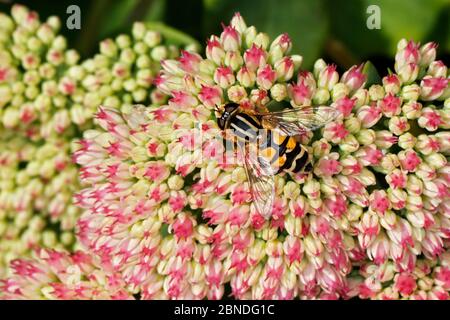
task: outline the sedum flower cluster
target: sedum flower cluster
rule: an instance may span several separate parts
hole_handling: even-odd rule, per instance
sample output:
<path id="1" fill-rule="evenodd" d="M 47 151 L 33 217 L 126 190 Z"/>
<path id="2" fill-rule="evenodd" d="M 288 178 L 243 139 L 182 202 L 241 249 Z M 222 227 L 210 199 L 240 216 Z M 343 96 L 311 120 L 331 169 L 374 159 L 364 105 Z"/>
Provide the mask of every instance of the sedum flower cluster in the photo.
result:
<path id="1" fill-rule="evenodd" d="M 78 166 L 73 163 L 71 156 L 78 139 L 83 131 L 94 126 L 94 113 L 100 103 L 115 107 L 138 102 L 158 104 L 166 101 L 166 97 L 152 86 L 153 79 L 158 73 L 160 59 L 171 58 L 177 56 L 177 48 L 165 45 L 160 34 L 148 29 L 143 23 L 134 23 L 132 36 L 120 35 L 116 38 L 103 41 L 98 54 L 81 62 L 76 51 L 67 48 L 66 38 L 58 34 L 61 22 L 54 16 L 41 23 L 37 14 L 20 5 L 13 5 L 10 16 L 0 13 L 0 195 L 0 276 L 7 274 L 7 266 L 12 259 L 28 255 L 33 247 L 40 246 L 56 249 L 72 249 L 75 242 L 74 227 L 81 210 L 73 204 L 73 195 L 81 189 L 78 174 Z"/>
<path id="2" fill-rule="evenodd" d="M 450 288 L 450 257 L 448 249 L 450 232 L 449 187 L 450 180 L 448 158 L 450 151 L 450 92 L 447 66 L 436 58 L 436 44 L 421 45 L 403 40 L 399 42 L 393 72 L 383 78 L 381 83 L 368 86 L 364 65 L 354 66 L 339 76 L 335 66 L 318 59 L 312 72 L 301 70 L 302 57 L 289 54 L 292 40 L 284 33 L 271 42 L 268 36 L 247 25 L 240 15 L 236 14 L 220 35 L 210 37 L 206 47 L 206 57 L 185 50 L 178 59 L 161 60 L 162 72 L 155 80 L 160 93 L 169 95 L 168 102 L 148 107 L 123 108 L 104 106 L 95 114 L 98 128 L 86 130 L 73 158 L 80 166 L 80 178 L 87 187 L 75 195 L 75 204 L 85 210 L 77 223 L 77 239 L 100 270 L 119 279 L 123 296 L 138 294 L 142 299 L 218 299 L 229 296 L 238 299 L 332 299 L 357 297 L 375 299 L 448 299 Z M 235 163 L 223 161 L 226 152 L 220 139 L 214 113 L 215 106 L 234 101 L 249 110 L 269 106 L 272 101 L 295 107 L 310 105 L 331 105 L 339 111 L 339 117 L 316 132 L 303 134 L 300 138 L 312 156 L 313 172 L 298 174 L 283 173 L 276 176 L 276 194 L 271 216 L 267 220 L 253 206 L 244 168 L 240 160 Z M 11 283 L 9 292 L 30 285 L 26 283 L 17 285 L 19 275 L 2 281 L 4 287 Z M 39 288 L 47 288 L 49 280 L 39 281 Z M 48 291 L 56 298 L 54 289 Z"/>
<path id="3" fill-rule="evenodd" d="M 14 276 L 2 281 L 0 284 L 1 291 L 0 296 L 3 299 L 12 299 L 16 300 L 27 299 L 43 299 L 78 300 L 133 299 L 133 296 L 124 290 L 124 284 L 120 277 L 100 269 L 92 257 L 81 251 L 76 251 L 71 254 L 64 251 L 58 251 L 51 249 L 36 249 L 35 259 L 22 259 L 14 260 L 11 264 Z"/>
<path id="4" fill-rule="evenodd" d="M 64 81 L 63 74 L 78 62 L 79 56 L 77 52 L 67 49 L 66 39 L 58 34 L 61 22 L 54 16 L 41 23 L 37 14 L 20 5 L 13 5 L 11 15 L 0 14 L 0 185 L 0 276 L 7 273 L 6 267 L 10 260 L 26 254 L 37 245 L 58 248 L 71 247 L 74 242 L 73 228 L 80 210 L 73 205 L 71 199 L 79 184 L 77 169 L 71 160 L 71 141 L 76 132 L 70 121 L 70 92 L 74 88 Z"/>
<path id="5" fill-rule="evenodd" d="M 122 34 L 113 39 L 106 39 L 99 44 L 99 53 L 77 65 L 70 68 L 67 73 L 67 80 L 75 89 L 71 95 L 73 102 L 71 109 L 72 121 L 77 125 L 83 128 L 87 128 L 86 123 L 91 124 L 99 105 L 107 105 L 112 108 L 119 109 L 137 103 L 159 105 L 167 102 L 167 96 L 154 87 L 154 80 L 159 72 L 161 60 L 178 57 L 179 52 L 178 47 L 164 44 L 162 35 L 158 32 L 149 29 L 144 23 L 137 22 L 133 24 L 131 35 Z"/>
<path id="6" fill-rule="evenodd" d="M 206 60 L 196 53 L 182 52 L 180 59 L 162 61 L 163 72 L 156 80 L 159 90 L 172 96 L 166 105 L 120 113 L 104 106 L 97 115 L 102 130 L 88 131 L 74 159 L 82 166 L 81 177 L 90 187 L 77 194 L 77 204 L 87 210 L 78 222 L 78 236 L 83 245 L 106 266 L 122 274 L 131 292 L 140 292 L 143 298 L 205 298 L 218 299 L 229 294 L 238 299 L 345 298 L 356 296 L 376 297 L 386 290 L 399 293 L 399 286 L 388 287 L 406 275 L 413 277 L 416 266 L 433 262 L 429 267 L 447 271 L 445 240 L 449 237 L 448 210 L 448 167 L 446 157 L 449 151 L 448 112 L 448 83 L 446 66 L 435 58 L 435 44 L 420 46 L 412 42 L 400 41 L 394 73 L 385 77 L 382 83 L 365 88 L 366 77 L 362 66 L 354 66 L 340 76 L 334 67 L 319 59 L 312 72 L 300 70 L 301 56 L 289 55 L 291 40 L 283 34 L 271 42 L 267 35 L 247 26 L 241 16 L 236 15 L 220 36 L 211 36 L 206 47 Z M 340 118 L 326 125 L 317 135 L 307 134 L 301 137 L 304 144 L 309 144 L 314 166 L 313 174 L 297 175 L 281 174 L 276 177 L 276 198 L 271 218 L 267 221 L 252 205 L 244 168 L 240 165 L 223 163 L 223 143 L 217 139 L 217 125 L 214 118 L 214 106 L 233 101 L 248 109 L 269 104 L 272 100 L 289 103 L 292 107 L 307 105 L 332 105 L 340 111 Z M 447 295 L 448 284 L 435 289 Z M 392 273 L 373 272 L 389 267 Z"/>

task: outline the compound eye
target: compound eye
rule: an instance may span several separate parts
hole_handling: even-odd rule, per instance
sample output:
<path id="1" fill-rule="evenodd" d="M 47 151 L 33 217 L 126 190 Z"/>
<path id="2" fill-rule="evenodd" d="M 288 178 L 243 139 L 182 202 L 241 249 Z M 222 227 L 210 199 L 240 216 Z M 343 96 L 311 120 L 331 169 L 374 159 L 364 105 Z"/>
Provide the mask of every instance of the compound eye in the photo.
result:
<path id="1" fill-rule="evenodd" d="M 239 105 L 235 103 L 227 103 L 229 104 L 225 105 L 224 110 L 225 108 L 225 112 L 227 112 L 231 114 L 232 113 L 238 108 L 239 108 Z"/>

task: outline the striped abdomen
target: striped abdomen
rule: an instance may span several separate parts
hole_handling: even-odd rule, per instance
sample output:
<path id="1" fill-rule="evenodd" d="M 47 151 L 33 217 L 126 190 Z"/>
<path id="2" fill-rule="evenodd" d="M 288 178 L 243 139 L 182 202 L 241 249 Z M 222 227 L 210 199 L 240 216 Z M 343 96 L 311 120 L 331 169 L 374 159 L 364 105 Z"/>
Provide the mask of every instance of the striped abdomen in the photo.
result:
<path id="1" fill-rule="evenodd" d="M 266 159 L 272 166 L 275 172 L 285 171 L 295 173 L 303 171 L 309 163 L 310 158 L 306 148 L 296 141 L 294 137 L 281 135 L 274 131 L 264 129 L 258 117 L 242 113 L 238 113 L 230 117 L 229 128 L 233 130 L 233 135 L 237 138 L 238 142 L 248 142 L 257 143 L 259 150 L 258 156 Z"/>

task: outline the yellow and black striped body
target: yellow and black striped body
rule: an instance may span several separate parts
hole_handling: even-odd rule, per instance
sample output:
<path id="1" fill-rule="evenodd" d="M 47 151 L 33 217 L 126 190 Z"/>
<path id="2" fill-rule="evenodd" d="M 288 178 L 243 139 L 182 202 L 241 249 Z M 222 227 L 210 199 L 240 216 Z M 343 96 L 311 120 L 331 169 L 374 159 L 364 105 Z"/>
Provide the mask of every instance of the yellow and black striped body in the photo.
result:
<path id="1" fill-rule="evenodd" d="M 296 173 L 310 169 L 310 157 L 306 148 L 299 143 L 294 137 L 282 135 L 275 131 L 263 127 L 259 115 L 252 115 L 241 111 L 238 104 L 231 103 L 224 106 L 224 111 L 218 119 L 218 125 L 223 130 L 227 130 L 231 129 L 233 136 L 239 144 L 252 143 L 257 144 L 258 156 L 264 158 L 266 163 L 270 163 L 274 172 L 278 173 L 284 171 Z"/>

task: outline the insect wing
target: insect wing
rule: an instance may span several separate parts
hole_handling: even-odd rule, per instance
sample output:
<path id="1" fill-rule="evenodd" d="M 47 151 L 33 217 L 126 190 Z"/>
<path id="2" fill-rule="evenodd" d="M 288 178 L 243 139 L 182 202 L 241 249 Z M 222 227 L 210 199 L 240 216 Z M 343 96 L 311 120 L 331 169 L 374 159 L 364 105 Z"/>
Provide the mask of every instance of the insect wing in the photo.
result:
<path id="1" fill-rule="evenodd" d="M 308 131 L 312 131 L 317 129 L 336 119 L 339 113 L 334 107 L 326 106 L 304 106 L 291 109 L 286 109 L 281 111 L 264 113 L 260 114 L 262 123 L 274 130 L 279 130 L 284 134 L 289 136 L 300 135 Z"/>
<path id="2" fill-rule="evenodd" d="M 256 145 L 252 144 L 247 144 L 243 146 L 239 143 L 240 151 L 243 155 L 245 169 L 247 176 L 254 205 L 258 212 L 267 219 L 272 215 L 272 207 L 274 202 L 275 192 L 275 179 L 273 170 L 269 162 L 264 158 L 258 156 Z"/>
<path id="3" fill-rule="evenodd" d="M 136 129 L 141 128 L 142 125 L 144 125 L 148 124 L 149 118 L 149 114 L 150 116 L 151 112 L 149 108 L 141 104 L 131 105 L 128 111 L 123 113 L 123 117 L 128 123 L 131 128 Z"/>

